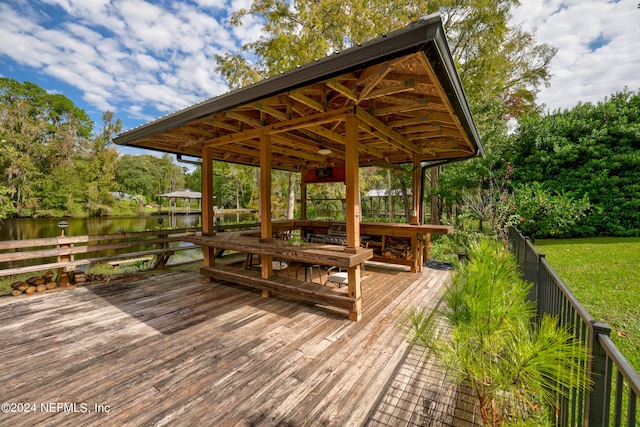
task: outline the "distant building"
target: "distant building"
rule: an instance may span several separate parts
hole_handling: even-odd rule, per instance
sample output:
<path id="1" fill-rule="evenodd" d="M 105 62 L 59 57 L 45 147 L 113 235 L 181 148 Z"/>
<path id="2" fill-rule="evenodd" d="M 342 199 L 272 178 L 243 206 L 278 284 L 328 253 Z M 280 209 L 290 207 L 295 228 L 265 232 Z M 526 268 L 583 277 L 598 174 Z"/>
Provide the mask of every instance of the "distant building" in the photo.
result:
<path id="1" fill-rule="evenodd" d="M 113 200 L 128 200 L 132 198 L 132 196 L 125 192 L 110 192 L 111 196 L 115 199 Z"/>

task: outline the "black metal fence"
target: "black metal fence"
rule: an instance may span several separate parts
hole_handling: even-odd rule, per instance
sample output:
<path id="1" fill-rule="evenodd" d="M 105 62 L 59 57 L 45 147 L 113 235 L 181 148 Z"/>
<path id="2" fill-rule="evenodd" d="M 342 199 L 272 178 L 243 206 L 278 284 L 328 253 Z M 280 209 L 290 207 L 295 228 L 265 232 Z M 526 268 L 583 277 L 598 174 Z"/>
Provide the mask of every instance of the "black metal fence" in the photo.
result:
<path id="1" fill-rule="evenodd" d="M 640 426 L 640 407 L 637 402 L 640 395 L 640 376 L 612 342 L 610 337 L 611 327 L 594 319 L 573 295 L 547 261 L 544 255 L 537 250 L 528 237 L 524 237 L 518 230 L 511 228 L 508 232 L 512 251 L 517 258 L 521 270 L 526 280 L 534 284 L 529 297 L 536 302 L 538 316 L 547 313 L 557 317 L 562 325 L 572 332 L 576 337 L 586 343 L 592 352 L 592 359 L 585 374 L 593 381 L 592 390 L 586 393 L 573 391 L 569 397 L 559 396 L 560 404 L 556 413 L 555 426 L 600 427 L 619 426 L 636 427 Z"/>

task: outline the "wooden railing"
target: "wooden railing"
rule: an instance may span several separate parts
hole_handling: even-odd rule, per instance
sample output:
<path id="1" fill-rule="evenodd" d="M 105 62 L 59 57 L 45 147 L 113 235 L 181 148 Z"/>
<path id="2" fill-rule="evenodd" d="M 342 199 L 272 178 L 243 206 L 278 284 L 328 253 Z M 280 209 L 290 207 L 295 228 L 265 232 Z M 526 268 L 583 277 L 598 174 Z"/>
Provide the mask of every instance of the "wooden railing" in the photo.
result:
<path id="1" fill-rule="evenodd" d="M 570 291 L 546 260 L 545 255 L 537 250 L 529 239 L 513 228 L 509 232 L 511 247 L 525 279 L 534 284 L 530 296 L 531 300 L 536 303 L 538 316 L 546 313 L 557 317 L 560 323 L 591 348 L 592 358 L 587 374 L 594 384 L 592 391 L 586 393 L 574 392 L 568 397 L 558 396 L 559 405 L 555 421 L 556 426 L 577 426 L 602 427 L 617 426 L 637 427 L 640 420 L 640 407 L 636 404 L 640 393 L 640 376 L 610 339 L 611 328 L 603 322 L 595 320 Z"/>
<path id="2" fill-rule="evenodd" d="M 182 244 L 187 233 L 187 229 L 119 233 L 102 235 L 64 236 L 49 238 L 29 239 L 14 241 L 0 241 L 0 276 L 8 276 L 31 272 L 53 270 L 73 271 L 80 266 L 125 259 L 145 257 L 151 255 L 155 256 L 154 269 L 164 266 L 171 255 L 177 251 L 198 248 L 198 245 L 188 244 Z"/>

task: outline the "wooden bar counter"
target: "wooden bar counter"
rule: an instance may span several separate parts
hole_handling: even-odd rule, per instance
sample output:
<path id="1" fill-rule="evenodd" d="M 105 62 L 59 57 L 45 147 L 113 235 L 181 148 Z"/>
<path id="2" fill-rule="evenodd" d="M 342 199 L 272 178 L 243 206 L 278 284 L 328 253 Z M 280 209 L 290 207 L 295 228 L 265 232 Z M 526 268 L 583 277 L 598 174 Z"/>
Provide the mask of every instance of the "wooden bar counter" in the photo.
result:
<path id="1" fill-rule="evenodd" d="M 221 233 L 210 236 L 190 236 L 185 240 L 218 250 L 227 249 L 250 254 L 257 254 L 268 260 L 274 258 L 346 268 L 350 271 L 357 271 L 359 278 L 360 265 L 373 257 L 373 250 L 360 248 L 354 253 L 344 251 L 345 247 L 326 244 L 305 243 L 300 246 L 294 246 L 289 241 L 270 238 L 266 239 L 251 235 L 256 231 Z M 351 320 L 358 320 L 361 315 L 362 304 L 361 291 L 356 292 L 353 284 L 349 284 L 348 291 L 310 282 L 304 282 L 286 277 L 273 276 L 271 271 L 265 275 L 264 265 L 262 273 L 235 267 L 220 265 L 205 265 L 200 270 L 201 274 L 216 279 L 260 289 L 266 298 L 272 292 L 319 304 L 327 305 L 347 310 Z"/>
<path id="2" fill-rule="evenodd" d="M 225 232 L 210 236 L 191 236 L 184 239 L 190 242 L 219 249 L 228 249 L 246 253 L 269 256 L 301 262 L 348 268 L 358 265 L 373 257 L 373 251 L 369 249 L 363 249 L 355 253 L 344 252 L 344 247 L 335 245 L 325 244 L 305 243 L 300 246 L 293 246 L 289 241 L 274 239 L 268 239 L 247 235 L 252 232 Z"/>
<path id="3" fill-rule="evenodd" d="M 439 225 L 427 224 L 417 225 L 397 223 L 378 223 L 360 222 L 359 229 L 363 244 L 375 250 L 371 260 L 385 263 L 409 266 L 412 272 L 422 272 L 422 260 L 428 261 L 430 257 L 430 248 L 431 234 L 440 234 L 447 235 L 453 233 L 455 227 L 448 225 Z M 344 224 L 344 222 L 339 222 L 297 219 L 293 220 L 273 221 L 273 233 L 282 234 L 299 228 L 303 234 L 325 234 L 331 224 Z M 410 255 L 405 258 L 385 256 L 386 248 L 391 240 L 395 238 L 406 239 L 410 242 Z M 376 241 L 366 242 L 366 237 L 373 237 Z"/>

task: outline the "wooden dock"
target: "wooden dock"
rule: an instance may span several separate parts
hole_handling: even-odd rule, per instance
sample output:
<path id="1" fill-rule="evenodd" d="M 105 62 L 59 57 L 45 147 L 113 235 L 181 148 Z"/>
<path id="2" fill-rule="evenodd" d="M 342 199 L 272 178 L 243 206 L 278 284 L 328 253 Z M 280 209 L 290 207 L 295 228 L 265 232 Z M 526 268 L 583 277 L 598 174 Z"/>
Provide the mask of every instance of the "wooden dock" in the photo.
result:
<path id="1" fill-rule="evenodd" d="M 181 267 L 83 287 L 47 292 L 33 296 L 0 298 L 0 398 L 5 405 L 0 413 L 0 425 L 103 425 L 330 426 L 468 426 L 473 425 L 473 404 L 467 401 L 466 393 L 453 386 L 434 360 L 425 361 L 420 349 L 408 345 L 396 326 L 403 311 L 409 304 L 437 305 L 448 273 L 429 269 L 420 274 L 368 265 L 363 276 L 363 297 L 366 301 L 361 322 L 349 322 L 341 310 L 279 297 L 262 298 L 260 291 L 223 282 L 206 283 L 196 267 Z"/>

